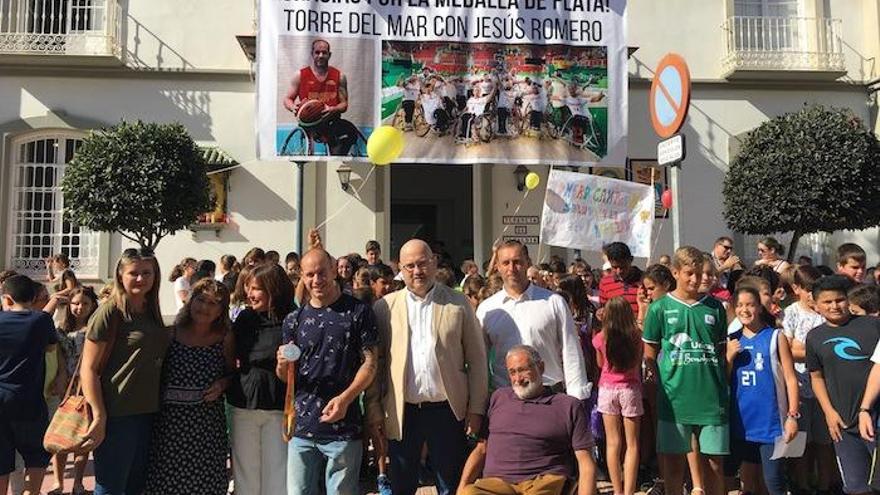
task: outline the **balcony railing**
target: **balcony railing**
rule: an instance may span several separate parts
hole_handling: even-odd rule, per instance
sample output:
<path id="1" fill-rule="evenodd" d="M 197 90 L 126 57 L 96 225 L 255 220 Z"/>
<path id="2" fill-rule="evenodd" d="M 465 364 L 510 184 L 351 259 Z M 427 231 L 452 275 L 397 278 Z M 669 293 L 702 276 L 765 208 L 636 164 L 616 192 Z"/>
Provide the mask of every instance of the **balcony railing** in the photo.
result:
<path id="1" fill-rule="evenodd" d="M 121 53 L 120 41 L 121 27 L 117 0 L 0 0 L 0 54 L 27 55 L 58 55 L 119 57 Z"/>
<path id="2" fill-rule="evenodd" d="M 845 65 L 842 48 L 840 20 L 827 18 L 735 16 L 728 19 L 724 27 L 727 34 L 727 51 L 723 61 L 723 68 L 728 77 L 739 71 L 806 71 L 836 73 L 845 72 Z"/>

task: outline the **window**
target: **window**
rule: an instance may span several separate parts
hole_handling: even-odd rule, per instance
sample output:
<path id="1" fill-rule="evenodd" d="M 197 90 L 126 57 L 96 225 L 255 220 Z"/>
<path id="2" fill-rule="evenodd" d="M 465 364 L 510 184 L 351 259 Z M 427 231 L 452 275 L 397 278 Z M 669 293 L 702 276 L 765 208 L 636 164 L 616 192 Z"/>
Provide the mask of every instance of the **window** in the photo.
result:
<path id="1" fill-rule="evenodd" d="M 0 0 L 0 18 L 3 18 L 4 32 L 22 32 L 38 34 L 62 34 L 100 29 L 102 25 L 98 23 L 104 0 Z"/>
<path id="2" fill-rule="evenodd" d="M 54 135 L 38 137 L 15 143 L 13 149 L 15 153 L 11 172 L 10 215 L 10 240 L 7 252 L 10 259 L 9 268 L 34 276 L 41 276 L 46 272 L 45 259 L 56 253 L 65 253 L 70 257 L 72 267 L 80 277 L 96 277 L 98 273 L 98 234 L 72 224 L 63 219 L 63 199 L 60 185 L 65 168 L 81 144 L 81 140 L 73 136 Z"/>
<path id="3" fill-rule="evenodd" d="M 736 16 L 771 17 L 797 17 L 799 0 L 736 0 L 734 7 Z"/>
<path id="4" fill-rule="evenodd" d="M 797 51 L 801 48 L 802 40 L 799 13 L 799 0 L 735 0 L 734 7 L 736 38 L 737 49 L 747 50 L 770 51 Z"/>

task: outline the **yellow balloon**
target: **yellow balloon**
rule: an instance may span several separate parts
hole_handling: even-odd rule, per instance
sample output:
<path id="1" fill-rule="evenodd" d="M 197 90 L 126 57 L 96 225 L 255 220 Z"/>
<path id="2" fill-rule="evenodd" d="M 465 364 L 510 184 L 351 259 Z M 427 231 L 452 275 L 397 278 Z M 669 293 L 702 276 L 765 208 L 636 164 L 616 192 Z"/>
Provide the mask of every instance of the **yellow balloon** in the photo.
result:
<path id="1" fill-rule="evenodd" d="M 531 172 L 527 174 L 525 180 L 525 184 L 528 190 L 532 190 L 536 188 L 540 183 L 540 177 L 536 172 Z"/>
<path id="2" fill-rule="evenodd" d="M 372 163 L 379 166 L 389 164 L 397 159 L 403 151 L 404 145 L 404 138 L 402 132 L 393 126 L 384 125 L 373 130 L 367 141 L 367 155 Z"/>

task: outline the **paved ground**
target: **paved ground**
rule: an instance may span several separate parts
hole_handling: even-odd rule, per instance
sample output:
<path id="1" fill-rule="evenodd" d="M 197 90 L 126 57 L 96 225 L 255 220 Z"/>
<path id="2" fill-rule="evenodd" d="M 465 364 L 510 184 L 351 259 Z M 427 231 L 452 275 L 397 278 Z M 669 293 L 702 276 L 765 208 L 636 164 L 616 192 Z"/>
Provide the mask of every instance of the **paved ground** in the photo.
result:
<path id="1" fill-rule="evenodd" d="M 92 466 L 92 461 L 90 460 L 86 470 L 86 476 L 83 481 L 87 490 L 94 490 L 94 476 Z M 72 490 L 73 481 L 72 464 L 68 463 L 68 467 L 65 473 L 65 480 L 64 493 L 67 494 Z M 50 468 L 44 480 L 42 488 L 42 493 L 46 493 L 53 487 L 53 479 Z M 433 495 L 437 493 L 435 487 L 421 487 L 416 495 Z M 373 495 L 375 492 L 375 486 L 364 483 L 362 487 L 361 493 L 365 495 Z M 605 493 L 611 493 L 611 488 L 609 484 L 604 482 L 600 484 L 600 492 Z"/>
<path id="2" fill-rule="evenodd" d="M 84 478 L 84 485 L 87 490 L 93 490 L 95 485 L 94 474 L 92 462 L 90 458 L 86 471 L 86 475 Z M 73 487 L 73 479 L 72 464 L 69 462 L 65 472 L 64 485 L 64 493 L 69 494 Z M 45 478 L 42 487 L 42 493 L 47 493 L 54 487 L 54 480 L 50 467 Z M 418 495 L 432 495 L 437 493 L 433 487 L 424 487 L 417 491 Z M 375 492 L 375 487 L 365 483 L 362 487 L 361 494 L 371 494 Z"/>

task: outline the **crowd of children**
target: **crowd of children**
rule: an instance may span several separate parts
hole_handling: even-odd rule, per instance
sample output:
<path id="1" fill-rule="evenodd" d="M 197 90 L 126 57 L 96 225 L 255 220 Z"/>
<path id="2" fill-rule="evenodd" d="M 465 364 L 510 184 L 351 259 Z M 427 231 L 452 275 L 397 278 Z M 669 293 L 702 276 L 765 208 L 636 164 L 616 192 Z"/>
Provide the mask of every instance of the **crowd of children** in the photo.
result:
<path id="1" fill-rule="evenodd" d="M 591 431 L 603 439 L 602 459 L 615 494 L 632 494 L 645 488 L 639 484 L 658 470 L 652 493 L 689 486 L 692 493 L 720 494 L 736 488 L 745 493 L 868 493 L 880 487 L 874 480 L 876 399 L 880 392 L 880 291 L 877 284 L 866 284 L 866 252 L 855 244 L 839 247 L 836 271 L 803 263 L 784 265 L 770 255 L 748 270 L 736 258 L 722 263 L 697 248 L 682 246 L 664 263 L 636 269 L 626 246 L 606 246 L 607 265 L 597 272 L 580 259 L 568 266 L 558 259 L 530 268 L 529 282 L 559 292 L 569 304 L 594 393 L 585 403 L 592 416 Z M 131 447 L 134 435 L 152 436 L 162 448 L 141 459 L 145 474 L 136 489 L 165 494 L 189 475 L 186 457 L 212 434 L 211 450 L 224 449 L 222 457 L 212 456 L 211 494 L 225 483 L 225 450 L 231 448 L 236 465 L 251 466 L 253 459 L 239 451 L 254 440 L 235 433 L 227 440 L 220 399 L 226 391 L 234 420 L 248 427 L 251 413 L 266 407 L 282 415 L 281 385 L 263 371 L 256 353 L 237 355 L 230 336 L 246 327 L 271 361 L 278 346 L 276 326 L 305 294 L 295 292 L 299 279 L 299 255 L 289 252 L 282 265 L 278 253 L 254 248 L 239 262 L 229 254 L 218 263 L 185 257 L 170 275 L 181 310 L 170 340 L 157 309 L 158 266 L 151 254 L 127 253 L 119 262 L 115 280 L 100 294 L 80 284 L 63 254 L 48 261 L 51 296 L 43 284 L 10 271 L 1 274 L 3 310 L 0 318 L 0 472 L 24 472 L 10 478 L 14 493 L 38 494 L 50 456 L 42 449 L 42 434 L 71 377 L 79 371 L 90 398 L 104 388 L 97 410 L 107 407 L 108 419 L 91 437 L 102 444 L 103 466 L 95 466 L 107 483 L 114 483 L 116 457 Z M 369 303 L 403 287 L 394 262 L 382 263 L 378 243 L 369 242 L 364 257 L 354 253 L 336 259 L 337 280 L 343 291 Z M 471 260 L 456 268 L 438 245 L 438 282 L 460 289 L 474 308 L 504 285 L 490 261 L 484 277 Z M 184 412 L 194 353 L 211 367 L 202 378 L 213 409 L 195 419 L 205 436 L 186 439 L 189 450 L 180 451 L 180 411 Z M 100 350 L 119 326 L 144 342 L 113 347 L 109 366 L 117 371 L 110 383 L 95 373 Z M 165 418 L 166 433 L 119 421 L 131 407 Z M 162 387 L 180 388 L 174 401 L 146 401 L 140 394 L 147 380 L 158 391 L 163 360 Z M 53 494 L 63 492 L 68 454 L 52 456 Z M 73 494 L 87 493 L 82 481 L 89 453 L 73 454 Z M 136 319 L 114 322 L 113 308 L 143 305 Z M 389 494 L 383 459 L 377 460 L 381 490 Z M 273 389 L 262 395 L 247 388 L 258 382 Z M 769 238 L 760 243 L 775 254 L 782 248 Z M 0 475 L 0 494 L 6 494 L 7 477 Z M 721 237 L 715 246 L 730 245 Z"/>

